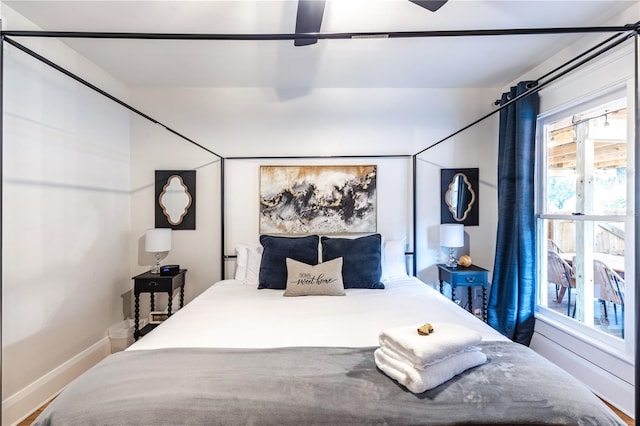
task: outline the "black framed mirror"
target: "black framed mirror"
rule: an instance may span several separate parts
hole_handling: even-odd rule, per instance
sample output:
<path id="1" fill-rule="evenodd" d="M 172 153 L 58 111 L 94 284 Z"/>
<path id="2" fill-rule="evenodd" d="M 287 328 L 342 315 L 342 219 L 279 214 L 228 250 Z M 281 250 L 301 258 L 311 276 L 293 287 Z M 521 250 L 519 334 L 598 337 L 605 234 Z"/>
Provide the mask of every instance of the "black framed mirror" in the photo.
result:
<path id="1" fill-rule="evenodd" d="M 441 169 L 441 223 L 459 223 L 468 226 L 475 226 L 479 225 L 479 193 L 478 189 L 479 173 L 479 168 L 465 168 L 463 169 Z"/>
<path id="2" fill-rule="evenodd" d="M 157 170 L 155 173 L 155 228 L 170 228 L 174 230 L 195 230 L 196 197 L 196 170 L 184 171 L 177 171 Z"/>

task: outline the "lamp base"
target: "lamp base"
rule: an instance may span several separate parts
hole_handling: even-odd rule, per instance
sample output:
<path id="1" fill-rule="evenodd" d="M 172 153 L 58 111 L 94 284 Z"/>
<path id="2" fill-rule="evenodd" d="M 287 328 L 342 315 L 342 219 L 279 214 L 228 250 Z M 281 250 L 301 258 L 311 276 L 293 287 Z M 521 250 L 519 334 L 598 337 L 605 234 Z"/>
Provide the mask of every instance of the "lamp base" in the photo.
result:
<path id="1" fill-rule="evenodd" d="M 447 261 L 446 266 L 451 268 L 455 268 L 459 265 L 458 264 L 455 258 L 454 252 L 454 248 L 449 248 L 449 257 Z"/>
<path id="2" fill-rule="evenodd" d="M 155 264 L 151 266 L 150 272 L 154 274 L 159 274 L 160 272 L 160 253 L 155 253 Z"/>

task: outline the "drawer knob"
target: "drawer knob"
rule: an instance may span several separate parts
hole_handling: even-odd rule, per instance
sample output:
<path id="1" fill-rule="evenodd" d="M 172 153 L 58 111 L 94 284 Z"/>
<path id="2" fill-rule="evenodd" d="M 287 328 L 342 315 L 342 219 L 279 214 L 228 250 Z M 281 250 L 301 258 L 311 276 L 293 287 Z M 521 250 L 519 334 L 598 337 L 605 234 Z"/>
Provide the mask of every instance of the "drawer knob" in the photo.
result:
<path id="1" fill-rule="evenodd" d="M 149 282 L 149 286 L 151 287 L 155 287 L 159 286 L 159 283 L 154 281 L 150 281 L 152 282 Z"/>
<path id="2" fill-rule="evenodd" d="M 475 276 L 468 276 L 467 278 L 466 276 L 466 281 L 469 282 L 474 282 L 475 280 Z"/>

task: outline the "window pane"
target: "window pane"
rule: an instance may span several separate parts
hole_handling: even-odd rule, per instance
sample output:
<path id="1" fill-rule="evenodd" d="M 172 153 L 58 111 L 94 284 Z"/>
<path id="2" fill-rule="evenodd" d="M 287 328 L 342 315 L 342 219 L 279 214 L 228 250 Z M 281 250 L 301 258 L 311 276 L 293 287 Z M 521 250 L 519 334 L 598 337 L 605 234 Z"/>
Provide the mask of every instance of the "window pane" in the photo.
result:
<path id="1" fill-rule="evenodd" d="M 595 174 L 594 195 L 594 199 L 593 214 L 604 215 L 624 215 L 626 208 L 626 180 L 627 182 L 626 168 L 619 168 L 615 169 L 598 169 Z"/>
<path id="2" fill-rule="evenodd" d="M 540 298 L 543 306 L 603 332 L 620 338 L 624 338 L 624 306 L 625 280 L 624 245 L 625 231 L 624 222 L 560 220 L 541 220 L 547 235 L 547 256 L 546 267 L 547 275 L 545 297 Z"/>
<path id="3" fill-rule="evenodd" d="M 618 100 L 604 105 L 545 124 L 544 130 L 546 153 L 546 201 L 544 209 L 545 213 L 601 215 L 626 215 L 627 177 L 626 173 L 627 153 L 627 109 Z"/>
<path id="4" fill-rule="evenodd" d="M 593 148 L 593 162 L 587 166 L 593 171 L 594 180 L 593 189 L 593 203 L 591 213 L 601 215 L 624 215 L 626 211 L 626 186 L 627 178 L 626 174 L 627 152 L 627 108 L 602 115 L 588 120 L 588 134 L 587 145 Z"/>
<path id="5" fill-rule="evenodd" d="M 570 214 L 577 211 L 576 208 L 576 174 L 574 170 L 569 170 L 557 169 L 555 170 L 549 170 L 547 180 L 548 194 L 547 203 L 547 213 L 553 213 Z"/>
<path id="6" fill-rule="evenodd" d="M 547 213 L 565 213 L 569 214 L 576 211 L 576 154 L 575 127 L 571 122 L 571 116 L 546 126 L 547 168 Z"/>

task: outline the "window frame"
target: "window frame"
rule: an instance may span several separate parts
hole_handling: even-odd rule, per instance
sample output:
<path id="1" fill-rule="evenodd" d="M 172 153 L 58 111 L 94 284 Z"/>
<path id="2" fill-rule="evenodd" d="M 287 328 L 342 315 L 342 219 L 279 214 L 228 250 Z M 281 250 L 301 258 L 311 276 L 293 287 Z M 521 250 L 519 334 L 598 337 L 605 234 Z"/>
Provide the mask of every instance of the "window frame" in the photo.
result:
<path id="1" fill-rule="evenodd" d="M 536 130 L 535 203 L 538 272 L 537 281 L 536 316 L 548 323 L 621 358 L 627 358 L 633 354 L 631 347 L 633 342 L 632 327 L 625 328 L 625 338 L 618 338 L 553 310 L 547 307 L 547 246 L 546 221 L 551 220 L 568 220 L 576 222 L 623 222 L 627 233 L 631 238 L 626 239 L 624 244 L 625 250 L 624 261 L 630 284 L 636 285 L 633 270 L 633 259 L 635 250 L 634 207 L 634 172 L 634 159 L 635 151 L 632 146 L 634 139 L 628 136 L 633 135 L 633 98 L 627 83 L 621 83 L 610 87 L 538 115 Z M 548 213 L 546 209 L 548 197 L 547 178 L 548 162 L 545 125 L 559 120 L 603 105 L 625 97 L 629 118 L 627 124 L 628 146 L 626 164 L 627 175 L 626 182 L 626 195 L 627 203 L 624 215 L 612 215 L 557 213 Z M 629 324 L 633 317 L 633 304 L 626 303 L 635 292 L 625 288 L 625 325 Z"/>

